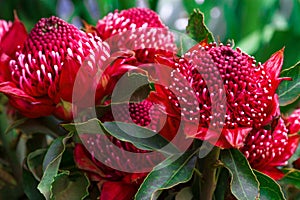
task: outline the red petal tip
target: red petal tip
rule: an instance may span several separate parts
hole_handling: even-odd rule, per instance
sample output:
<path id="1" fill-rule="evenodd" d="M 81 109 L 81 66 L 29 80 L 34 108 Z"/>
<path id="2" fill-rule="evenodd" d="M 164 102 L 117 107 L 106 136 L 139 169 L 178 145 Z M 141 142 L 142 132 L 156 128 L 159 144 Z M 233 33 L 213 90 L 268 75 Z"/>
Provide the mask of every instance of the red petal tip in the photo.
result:
<path id="1" fill-rule="evenodd" d="M 273 54 L 272 55 L 263 65 L 270 75 L 272 77 L 270 78 L 274 80 L 278 79 L 281 69 L 283 64 L 284 52 L 285 47 L 283 47 L 283 48 Z"/>

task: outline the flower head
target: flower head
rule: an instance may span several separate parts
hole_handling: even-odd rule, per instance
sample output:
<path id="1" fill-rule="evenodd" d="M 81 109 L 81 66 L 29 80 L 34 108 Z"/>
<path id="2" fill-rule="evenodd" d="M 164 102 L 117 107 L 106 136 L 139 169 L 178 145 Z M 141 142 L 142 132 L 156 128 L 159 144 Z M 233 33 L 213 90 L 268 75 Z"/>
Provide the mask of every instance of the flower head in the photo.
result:
<path id="1" fill-rule="evenodd" d="M 186 133 L 191 137 L 202 139 L 216 138 L 220 137 L 216 145 L 225 148 L 242 146 L 245 138 L 250 131 L 254 128 L 258 128 L 270 123 L 274 116 L 278 116 L 278 98 L 275 92 L 279 83 L 282 79 L 278 77 L 281 68 L 283 57 L 283 50 L 276 52 L 265 64 L 257 63 L 255 59 L 243 52 L 238 47 L 235 51 L 230 45 L 217 45 L 213 43 L 204 46 L 200 45 L 193 48 L 181 58 L 167 61 L 164 57 L 157 60 L 174 68 L 174 72 L 170 75 L 173 79 L 169 89 L 179 92 L 180 95 L 176 97 L 170 93 L 169 98 L 173 103 L 181 112 L 182 117 L 187 121 L 194 121 L 194 124 L 199 124 L 198 132 Z M 225 126 L 221 135 L 207 129 L 212 121 L 212 129 Z M 178 100 L 181 100 L 191 106 L 181 108 Z M 225 120 L 219 115 L 226 107 Z M 213 103 L 218 107 L 213 113 Z M 190 100 L 195 97 L 197 102 Z M 187 82 L 187 86 L 182 83 Z"/>
<path id="2" fill-rule="evenodd" d="M 245 146 L 239 149 L 244 153 L 252 167 L 268 175 L 277 180 L 283 177 L 284 174 L 277 167 L 283 166 L 287 164 L 288 159 L 293 155 L 297 148 L 299 143 L 299 135 L 295 134 L 288 129 L 285 125 L 283 120 L 279 119 L 276 125 L 269 130 L 262 129 L 258 130 L 253 130 L 247 137 L 245 141 Z"/>
<path id="3" fill-rule="evenodd" d="M 11 78 L 0 84 L 0 91 L 4 93 L 9 97 L 11 104 L 15 107 L 24 115 L 28 117 L 33 117 L 46 116 L 54 112 L 59 117 L 67 119 L 71 117 L 70 110 L 66 110 L 72 99 L 72 88 L 77 71 L 83 63 L 83 60 L 88 56 L 95 53 L 95 48 L 100 56 L 99 62 L 103 62 L 109 55 L 109 48 L 99 37 L 84 33 L 74 26 L 54 16 L 49 18 L 42 18 L 34 27 L 29 34 L 21 49 L 15 53 L 15 58 L 10 60 L 8 68 Z"/>
<path id="4" fill-rule="evenodd" d="M 109 167 L 97 160 L 95 158 L 82 144 L 76 144 L 74 151 L 74 158 L 78 168 L 86 172 L 90 180 L 96 182 L 98 187 L 101 192 L 100 196 L 100 200 L 113 199 L 125 200 L 129 200 L 133 198 L 139 187 L 139 186 L 147 175 L 146 173 L 128 173 L 113 169 Z M 119 141 L 115 144 L 121 149 L 134 151 L 137 153 L 140 151 L 127 143 L 123 143 Z M 104 146 L 100 145 L 94 150 L 101 152 L 111 153 L 110 145 Z M 95 138 L 90 136 L 92 142 L 98 144 L 104 144 L 98 141 L 102 139 L 99 137 Z M 106 158 L 108 163 L 112 159 L 117 159 L 113 154 Z M 130 167 L 131 164 L 129 160 L 128 163 L 119 163 L 124 166 L 121 167 Z"/>
<path id="5" fill-rule="evenodd" d="M 114 13 L 110 13 L 102 19 L 98 21 L 96 28 L 98 33 L 101 38 L 109 43 L 112 51 L 124 50 L 126 49 L 133 50 L 137 55 L 137 59 L 142 62 L 153 62 L 154 55 L 162 53 L 164 54 L 168 53 L 172 55 L 175 52 L 176 48 L 174 41 L 174 36 L 168 29 L 161 21 L 158 15 L 153 11 L 146 8 L 130 8 L 130 9 L 121 11 L 120 13 L 117 9 Z"/>

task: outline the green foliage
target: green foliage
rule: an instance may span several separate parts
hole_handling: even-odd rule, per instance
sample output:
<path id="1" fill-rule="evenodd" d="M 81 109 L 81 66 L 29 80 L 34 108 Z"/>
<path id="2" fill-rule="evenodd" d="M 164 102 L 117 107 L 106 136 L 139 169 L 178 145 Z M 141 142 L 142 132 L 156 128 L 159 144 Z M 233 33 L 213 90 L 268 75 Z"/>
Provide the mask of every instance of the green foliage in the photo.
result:
<path id="1" fill-rule="evenodd" d="M 124 103 L 131 102 L 140 102 L 146 98 L 147 98 L 150 93 L 150 92 L 154 90 L 153 86 L 150 81 L 147 75 L 148 74 L 136 73 L 132 72 L 134 73 L 127 73 L 120 79 L 115 87 L 116 87 L 113 94 L 112 95 L 112 103 L 119 103 L 126 102 Z"/>
<path id="2" fill-rule="evenodd" d="M 178 184 L 186 182 L 191 179 L 193 173 L 193 169 L 195 165 L 196 158 L 193 156 L 199 151 L 188 151 L 183 154 L 175 155 L 177 154 L 171 156 L 164 161 L 157 165 L 148 175 L 140 187 L 136 195 L 135 194 L 135 199 L 140 200 L 157 199 L 160 194 L 161 194 L 162 190 L 171 188 Z"/>
<path id="3" fill-rule="evenodd" d="M 235 149 L 228 149 L 230 150 L 225 150 L 221 151 L 221 161 L 224 162 L 225 166 L 229 171 L 231 176 L 231 181 L 230 185 L 231 187 L 231 191 L 234 195 L 234 196 L 240 200 L 251 200 L 255 199 L 260 196 L 259 195 L 259 183 L 256 177 L 247 160 L 243 155 L 242 153 Z"/>
<path id="4" fill-rule="evenodd" d="M 216 200 L 224 200 L 224 199 L 226 195 L 230 189 L 228 184 L 229 184 L 230 177 L 229 172 L 226 168 L 222 168 L 218 169 L 220 170 L 219 172 L 217 185 L 214 194 L 214 196 Z"/>
<path id="5" fill-rule="evenodd" d="M 193 39 L 199 42 L 200 42 L 203 40 L 207 40 L 207 42 L 213 42 L 214 40 L 212 33 L 210 32 L 204 23 L 204 16 L 202 12 L 201 14 L 201 11 L 197 9 L 195 9 L 191 15 L 190 14 L 188 25 L 186 28 L 187 34 Z"/>
<path id="6" fill-rule="evenodd" d="M 262 200 L 276 199 L 281 200 L 285 200 L 283 192 L 279 184 L 274 180 L 268 176 L 256 170 L 252 169 L 247 160 L 242 153 L 237 150 L 233 149 L 223 150 L 221 153 L 221 161 L 224 162 L 226 168 L 228 169 L 231 176 L 231 183 L 230 185 L 232 194 L 239 200 L 242 199 L 256 199 L 258 198 Z M 220 189 L 224 189 L 226 192 L 226 186 L 217 186 L 221 188 L 216 191 L 220 194 Z M 289 181 L 288 174 L 286 180 Z M 222 177 L 219 178 L 224 181 Z M 224 196 L 224 194 L 221 195 Z"/>
<path id="7" fill-rule="evenodd" d="M 28 169 L 32 174 L 33 177 L 38 181 L 40 181 L 43 173 L 42 165 L 41 164 L 43 161 L 45 155 L 47 151 L 47 149 L 37 149 L 37 150 L 30 153 L 29 154 L 27 157 L 27 165 Z"/>
<path id="8" fill-rule="evenodd" d="M 47 200 L 50 199 L 51 195 L 51 188 L 55 178 L 58 174 L 59 167 L 63 153 L 64 152 L 66 147 L 65 146 L 68 139 L 72 137 L 71 133 L 64 137 L 59 137 L 53 141 L 53 142 L 47 151 L 43 161 L 43 175 L 39 184 L 38 183 L 38 188 L 39 190 L 44 196 Z"/>
<path id="9" fill-rule="evenodd" d="M 133 144 L 137 147 L 144 150 L 160 150 L 164 149 L 164 153 L 170 154 L 178 151 L 175 146 L 170 143 L 164 138 L 160 135 L 148 129 L 134 124 L 130 124 L 121 122 L 107 122 L 103 123 L 97 119 L 92 119 L 86 122 L 74 124 L 66 124 L 62 126 L 69 131 L 73 132 L 77 132 L 78 134 L 82 133 L 97 134 L 103 134 L 107 133 L 124 142 L 129 142 Z"/>
<path id="10" fill-rule="evenodd" d="M 290 81 L 282 81 L 284 82 L 279 85 L 278 91 L 280 103 L 281 106 L 285 106 L 290 104 L 294 102 L 299 98 L 300 94 L 300 61 L 293 66 L 289 68 L 282 70 L 281 74 L 281 77 L 289 77 L 293 79 Z"/>
<path id="11" fill-rule="evenodd" d="M 23 185 L 24 191 L 27 197 L 31 200 L 42 200 L 46 198 L 40 193 L 40 192 L 37 188 L 39 181 L 34 177 L 32 173 L 26 170 L 23 170 Z"/>
<path id="12" fill-rule="evenodd" d="M 90 186 L 87 176 L 81 173 L 78 173 L 70 175 L 69 173 L 60 173 L 60 174 L 56 176 L 54 181 L 52 185 L 51 192 L 52 194 L 51 199 L 56 200 L 74 199 L 83 200 L 89 194 L 88 190 L 89 184 Z"/>
<path id="13" fill-rule="evenodd" d="M 282 184 L 289 184 L 294 186 L 298 188 L 299 190 L 300 188 L 300 171 L 292 168 L 290 169 L 283 169 L 284 173 L 285 171 L 285 175 L 279 182 Z"/>
<path id="14" fill-rule="evenodd" d="M 267 200 L 272 199 L 281 200 L 285 200 L 285 198 L 282 190 L 279 184 L 271 178 L 264 174 L 256 170 L 253 170 L 260 184 L 259 189 L 260 187 L 260 200 Z"/>

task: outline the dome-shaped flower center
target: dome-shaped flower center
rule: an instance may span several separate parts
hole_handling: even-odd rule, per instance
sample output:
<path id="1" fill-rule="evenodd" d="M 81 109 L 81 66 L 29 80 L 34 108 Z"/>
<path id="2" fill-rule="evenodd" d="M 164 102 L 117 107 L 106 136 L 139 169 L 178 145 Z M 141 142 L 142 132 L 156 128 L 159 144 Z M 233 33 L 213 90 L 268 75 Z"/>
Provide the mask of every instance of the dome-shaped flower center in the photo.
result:
<path id="1" fill-rule="evenodd" d="M 99 20 L 97 24 L 97 28 L 101 38 L 104 40 L 112 36 L 113 35 L 133 29 L 142 27 L 144 28 L 149 27 L 162 28 L 166 28 L 162 23 L 157 14 L 151 10 L 144 8 L 133 8 L 119 12 L 117 10 L 113 13 L 110 13 L 101 20 Z"/>
<path id="2" fill-rule="evenodd" d="M 101 38 L 109 43 L 112 51 L 115 52 L 115 51 L 127 49 L 135 51 L 136 55 L 138 61 L 145 63 L 150 62 L 150 63 L 154 62 L 154 58 L 155 54 L 162 54 L 171 53 L 171 56 L 176 51 L 176 47 L 173 34 L 169 30 L 161 21 L 158 15 L 153 11 L 149 9 L 143 8 L 133 8 L 119 12 L 117 10 L 113 13 L 109 13 L 106 17 L 98 21 L 97 26 L 98 33 Z"/>
<path id="3" fill-rule="evenodd" d="M 272 87 L 270 78 L 264 68 L 260 63 L 256 64 L 254 58 L 240 51 L 240 49 L 234 50 L 228 45 L 224 45 L 216 46 L 216 44 L 211 44 L 205 47 L 199 46 L 199 49 L 188 52 L 185 56 L 175 63 L 175 68 L 174 73 L 180 72 L 181 78 L 172 74 L 174 81 L 170 88 L 176 89 L 183 95 L 176 98 L 188 100 L 192 99 L 188 95 L 196 94 L 199 104 L 199 110 L 192 110 L 181 108 L 184 116 L 184 110 L 188 110 L 189 116 L 193 113 L 200 113 L 200 124 L 207 127 L 210 121 L 214 119 L 214 126 L 224 125 L 224 122 L 218 120 L 218 113 L 211 114 L 212 107 L 211 103 L 212 97 L 217 104 L 219 99 L 226 98 L 227 103 L 227 107 L 225 119 L 225 127 L 230 129 L 238 127 L 259 127 L 264 124 L 265 120 L 269 117 L 270 111 L 268 107 L 271 103 L 274 94 L 270 92 Z M 181 82 L 183 76 L 190 84 L 194 91 L 187 91 Z M 222 97 L 222 90 L 224 84 L 226 97 Z M 224 108 L 224 104 L 217 105 L 220 109 Z M 169 97 L 173 99 L 174 97 Z"/>
<path id="4" fill-rule="evenodd" d="M 83 59 L 91 52 L 92 48 L 96 47 L 100 38 L 96 39 L 89 35 L 88 35 L 81 31 L 73 25 L 67 23 L 59 18 L 53 16 L 49 18 L 42 18 L 31 31 L 24 45 L 24 47 L 21 51 L 17 52 L 17 59 L 10 62 L 10 65 L 12 73 L 12 77 L 15 83 L 28 94 L 37 97 L 43 96 L 48 94 L 49 86 L 58 81 L 60 72 L 66 58 L 75 59 L 80 65 Z"/>
<path id="5" fill-rule="evenodd" d="M 165 115 L 162 111 L 162 108 L 159 108 L 159 105 L 155 104 L 152 102 L 146 99 L 141 102 L 137 103 L 121 104 L 117 104 L 113 105 L 112 112 L 107 114 L 103 116 L 102 121 L 119 121 L 129 123 L 133 123 L 150 129 L 156 132 L 157 131 L 161 130 L 163 124 L 164 124 L 166 116 Z"/>

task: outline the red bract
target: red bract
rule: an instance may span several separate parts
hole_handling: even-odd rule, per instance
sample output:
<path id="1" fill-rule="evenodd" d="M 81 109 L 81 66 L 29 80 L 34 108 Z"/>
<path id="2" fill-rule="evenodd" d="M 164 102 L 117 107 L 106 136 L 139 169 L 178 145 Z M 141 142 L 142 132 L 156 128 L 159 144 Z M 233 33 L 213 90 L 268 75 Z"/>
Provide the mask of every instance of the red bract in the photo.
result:
<path id="1" fill-rule="evenodd" d="M 14 23 L 5 21 L 6 20 L 0 20 L 0 82 L 11 79 L 10 78 L 10 72 L 8 68 L 7 67 L 11 58 L 14 58 L 15 54 L 14 54 L 16 50 L 21 48 L 23 44 L 26 39 L 27 34 L 26 30 L 24 26 L 19 20 L 16 14 Z"/>
<path id="2" fill-rule="evenodd" d="M 293 155 L 297 148 L 299 143 L 299 135 L 295 134 L 287 129 L 282 119 L 279 119 L 277 125 L 269 130 L 262 129 L 258 130 L 253 130 L 247 137 L 245 142 L 245 146 L 239 149 L 244 153 L 252 167 L 268 175 L 277 180 L 283 177 L 284 174 L 277 167 L 283 166 L 287 164 L 288 159 Z"/>
<path id="3" fill-rule="evenodd" d="M 218 139 L 216 145 L 223 148 L 238 147 L 242 146 L 245 138 L 252 129 L 264 126 L 271 122 L 272 119 L 279 114 L 279 107 L 277 94 L 275 92 L 279 83 L 284 79 L 278 77 L 280 72 L 283 60 L 283 49 L 272 55 L 270 59 L 263 64 L 257 63 L 254 58 L 244 53 L 239 49 L 235 50 L 229 45 L 221 45 L 217 46 L 215 43 L 203 46 L 199 45 L 194 47 L 187 53 L 182 58 L 170 60 L 162 57 L 156 60 L 161 63 L 172 67 L 175 69 L 171 75 L 173 79 L 169 89 L 177 92 L 180 96 L 169 95 L 173 105 L 179 109 L 184 120 L 191 122 L 189 126 L 198 125 L 198 132 L 188 132 L 189 127 L 185 127 L 187 136 L 205 140 L 211 140 Z M 221 135 L 213 130 L 224 126 Z M 226 107 L 225 120 L 219 115 Z M 190 106 L 183 107 L 178 100 L 180 100 Z M 217 108 L 212 114 L 212 101 Z M 190 97 L 195 97 L 198 102 L 196 102 Z M 187 86 L 182 83 L 187 82 Z M 221 103 L 223 99 L 225 104 Z"/>
<path id="4" fill-rule="evenodd" d="M 146 8 L 130 8 L 132 9 L 124 10 L 118 13 L 117 9 L 114 13 L 110 13 L 102 19 L 98 21 L 96 28 L 98 33 L 101 38 L 109 43 L 111 47 L 112 51 L 115 51 L 127 49 L 135 51 L 137 55 L 137 59 L 149 62 L 153 62 L 154 55 L 161 53 L 166 54 L 167 51 L 171 55 L 176 49 L 174 41 L 174 36 L 169 31 L 167 27 L 162 23 L 157 14 L 153 11 Z"/>
<path id="5" fill-rule="evenodd" d="M 63 119 L 70 119 L 72 115 L 71 111 L 72 93 L 74 82 L 77 72 L 82 64 L 84 59 L 88 56 L 95 60 L 96 57 L 99 65 L 109 56 L 109 48 L 99 37 L 84 33 L 74 26 L 54 16 L 53 17 L 41 19 L 30 32 L 22 48 L 15 53 L 15 58 L 11 59 L 9 65 L 5 67 L 5 71 L 9 71 L 10 77 L 0 84 L 0 91 L 4 93 L 9 97 L 10 103 L 24 115 L 31 118 L 49 115 L 53 113 L 57 116 Z M 89 89 L 85 85 L 81 85 L 82 88 L 77 88 L 84 94 Z M 90 71 L 95 72 L 97 70 L 96 66 L 92 66 Z M 97 57 L 95 56 L 95 50 L 97 53 Z M 16 37 L 19 37 L 16 32 Z"/>

